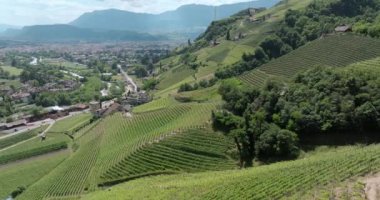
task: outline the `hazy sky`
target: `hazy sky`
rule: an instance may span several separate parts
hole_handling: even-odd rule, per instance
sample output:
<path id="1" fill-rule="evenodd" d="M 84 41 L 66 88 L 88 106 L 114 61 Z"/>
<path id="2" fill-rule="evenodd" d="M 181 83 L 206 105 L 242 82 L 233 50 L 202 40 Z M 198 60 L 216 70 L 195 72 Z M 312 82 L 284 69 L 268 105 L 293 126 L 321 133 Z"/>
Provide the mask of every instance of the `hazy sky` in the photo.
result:
<path id="1" fill-rule="evenodd" d="M 90 12 L 90 11 L 114 8 L 119 9 L 138 12 L 157 13 L 169 10 L 173 10 L 181 5 L 194 3 L 201 4 L 216 5 L 248 1 L 249 0 L 0 0 L 0 24 L 6 24 L 22 26 L 25 25 L 42 24 L 65 23 L 70 22 L 85 12 Z"/>

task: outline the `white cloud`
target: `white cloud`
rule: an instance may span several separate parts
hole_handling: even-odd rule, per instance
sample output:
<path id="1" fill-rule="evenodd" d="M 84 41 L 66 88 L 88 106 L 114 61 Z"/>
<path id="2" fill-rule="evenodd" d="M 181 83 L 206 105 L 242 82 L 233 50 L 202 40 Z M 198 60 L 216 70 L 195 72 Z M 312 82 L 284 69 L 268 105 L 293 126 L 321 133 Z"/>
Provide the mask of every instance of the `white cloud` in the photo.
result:
<path id="1" fill-rule="evenodd" d="M 175 9 L 182 5 L 195 3 L 197 4 L 216 5 L 246 1 L 248 0 L 0 0 L 0 24 L 25 25 L 42 24 L 66 23 L 75 19 L 85 12 L 90 12 L 96 10 L 110 9 L 111 8 L 126 10 L 135 12 L 158 13 Z"/>

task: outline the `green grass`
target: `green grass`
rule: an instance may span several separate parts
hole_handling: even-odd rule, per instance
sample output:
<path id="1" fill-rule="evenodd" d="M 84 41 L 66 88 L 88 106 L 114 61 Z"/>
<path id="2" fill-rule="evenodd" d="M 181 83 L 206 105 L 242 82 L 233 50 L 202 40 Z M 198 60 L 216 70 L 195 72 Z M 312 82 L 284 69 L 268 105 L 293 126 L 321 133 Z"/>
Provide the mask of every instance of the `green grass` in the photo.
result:
<path id="1" fill-rule="evenodd" d="M 206 130 L 196 129 L 179 133 L 173 132 L 173 135 L 161 139 L 156 141 L 152 144 L 138 150 L 131 154 L 123 160 L 103 174 L 103 177 L 107 183 L 139 176 L 143 176 L 149 174 L 189 172 L 195 172 L 211 170 L 223 170 L 236 168 L 236 163 L 226 155 L 226 153 L 230 147 L 233 147 L 233 143 L 223 136 Z"/>
<path id="2" fill-rule="evenodd" d="M 19 76 L 23 70 L 15 67 L 9 66 L 0 66 L 0 68 L 1 68 L 5 71 L 7 71 L 11 74 L 9 75 Z"/>
<path id="3" fill-rule="evenodd" d="M 2 166 L 0 165 L 0 199 L 6 199 L 12 191 L 16 190 L 18 187 L 22 186 L 27 188 L 32 185 L 44 176 L 46 175 L 64 160 L 67 156 L 67 152 L 60 152 L 49 155 L 43 156 L 28 160 L 7 165 Z"/>
<path id="4" fill-rule="evenodd" d="M 282 162 L 266 166 L 262 166 L 244 170 L 237 170 L 218 172 L 211 172 L 192 174 L 170 175 L 147 178 L 132 181 L 101 191 L 90 194 L 82 199 L 89 199 L 93 200 L 100 199 L 254 199 L 262 200 L 271 199 L 304 199 L 294 195 L 312 190 L 316 187 L 330 184 L 332 182 L 341 182 L 351 177 L 365 174 L 372 171 L 380 170 L 379 166 L 380 162 L 380 145 L 372 145 L 367 147 L 349 147 L 332 152 L 323 153 L 303 159 L 294 161 Z"/>
<path id="5" fill-rule="evenodd" d="M 78 114 L 64 119 L 62 120 L 57 121 L 49 131 L 51 133 L 67 133 L 71 135 L 77 130 L 82 127 L 90 123 L 90 119 L 92 118 L 92 114 L 88 113 L 81 113 L 83 114 Z"/>
<path id="6" fill-rule="evenodd" d="M 12 136 L 2 139 L 0 139 L 0 150 L 7 147 L 11 146 L 20 142 L 31 138 L 38 135 L 40 133 L 44 130 L 46 129 L 46 125 L 45 127 L 40 127 L 23 133 Z"/>
<path id="7" fill-rule="evenodd" d="M 298 73 L 316 66 L 320 66 L 343 67 L 348 65 L 366 60 L 375 58 L 380 56 L 380 40 L 360 36 L 350 35 L 336 35 L 314 41 L 288 54 L 270 62 L 239 77 L 243 82 L 260 86 L 266 79 L 266 75 L 271 76 L 277 76 L 287 78 L 291 78 Z"/>

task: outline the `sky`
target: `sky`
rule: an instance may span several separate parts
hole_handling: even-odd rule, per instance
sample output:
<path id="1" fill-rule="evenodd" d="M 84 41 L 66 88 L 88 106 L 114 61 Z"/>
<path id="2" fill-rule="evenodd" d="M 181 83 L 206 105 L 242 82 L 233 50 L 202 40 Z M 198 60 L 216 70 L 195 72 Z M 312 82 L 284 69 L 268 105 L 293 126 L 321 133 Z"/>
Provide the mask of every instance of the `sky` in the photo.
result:
<path id="1" fill-rule="evenodd" d="M 46 24 L 67 23 L 72 21 L 84 13 L 99 10 L 110 9 L 112 8 L 136 12 L 155 13 L 160 13 L 166 11 L 175 9 L 182 5 L 190 4 L 194 3 L 198 4 L 217 5 L 241 2 L 248 0 L 0 0 L 0 24 L 4 24 L 20 26 L 40 24 Z"/>

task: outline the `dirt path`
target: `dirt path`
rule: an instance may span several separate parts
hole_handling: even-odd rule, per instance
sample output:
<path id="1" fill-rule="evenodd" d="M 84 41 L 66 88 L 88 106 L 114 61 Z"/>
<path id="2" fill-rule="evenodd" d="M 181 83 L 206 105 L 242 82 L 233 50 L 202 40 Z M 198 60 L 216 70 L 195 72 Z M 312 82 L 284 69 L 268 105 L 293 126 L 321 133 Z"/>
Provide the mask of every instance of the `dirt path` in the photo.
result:
<path id="1" fill-rule="evenodd" d="M 363 181 L 365 184 L 365 193 L 366 199 L 371 200 L 379 200 L 380 198 L 380 173 L 379 173 L 375 175 L 367 178 Z"/>
<path id="2" fill-rule="evenodd" d="M 41 136 L 38 135 L 36 136 L 31 138 L 20 142 L 13 145 L 12 145 L 0 150 L 0 152 L 1 152 L 14 147 L 22 144 L 34 139 Z M 54 121 L 41 133 L 39 134 L 43 135 L 41 134 L 46 134 L 51 128 L 55 123 L 55 121 Z"/>

